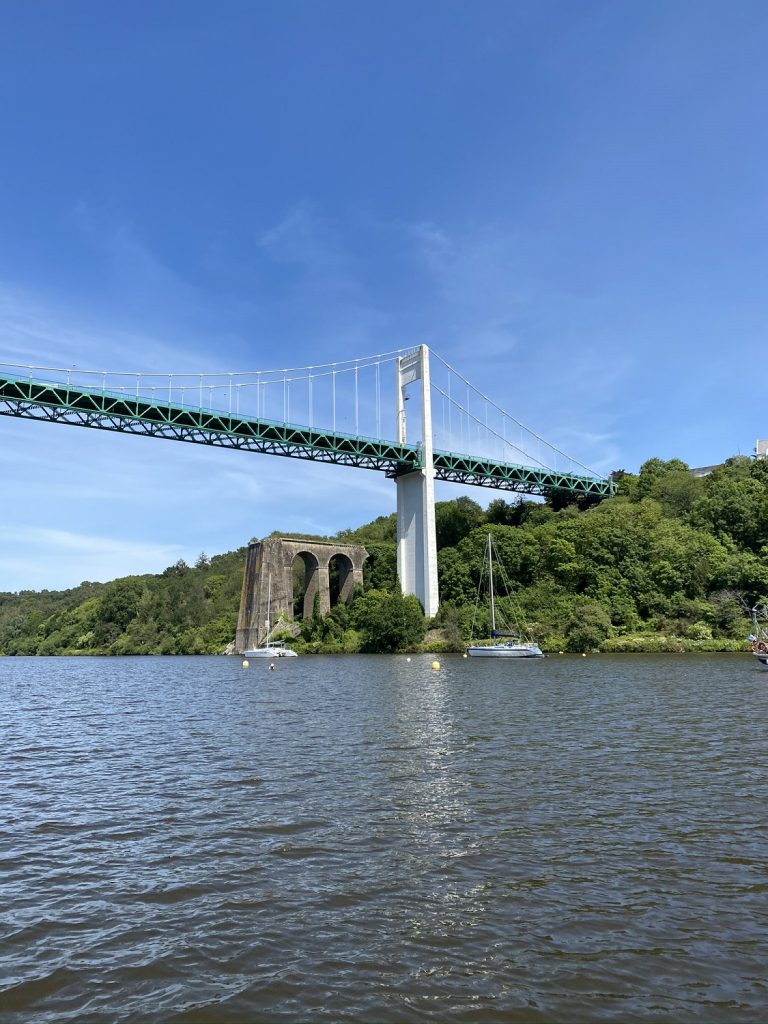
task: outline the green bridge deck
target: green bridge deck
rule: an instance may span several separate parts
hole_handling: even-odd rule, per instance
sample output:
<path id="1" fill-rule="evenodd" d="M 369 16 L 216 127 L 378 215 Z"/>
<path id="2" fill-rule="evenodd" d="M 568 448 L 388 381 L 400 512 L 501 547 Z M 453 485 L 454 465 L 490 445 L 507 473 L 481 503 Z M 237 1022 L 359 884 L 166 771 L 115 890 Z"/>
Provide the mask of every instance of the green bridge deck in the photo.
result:
<path id="1" fill-rule="evenodd" d="M 78 388 L 63 382 L 49 382 L 1 375 L 0 380 L 0 415 L 5 415 L 231 448 L 377 470 L 395 477 L 421 468 L 421 448 L 417 445 L 407 445 L 174 404 L 107 391 Z M 436 479 L 540 495 L 560 490 L 583 496 L 608 497 L 614 490 L 609 480 L 499 462 L 455 453 L 435 451 L 433 460 Z"/>

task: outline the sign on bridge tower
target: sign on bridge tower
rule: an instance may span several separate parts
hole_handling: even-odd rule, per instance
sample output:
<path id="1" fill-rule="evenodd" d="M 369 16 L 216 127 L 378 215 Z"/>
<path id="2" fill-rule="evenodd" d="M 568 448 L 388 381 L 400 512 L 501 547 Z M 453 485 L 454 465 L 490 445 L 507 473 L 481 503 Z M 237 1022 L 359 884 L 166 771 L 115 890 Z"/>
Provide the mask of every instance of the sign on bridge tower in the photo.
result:
<path id="1" fill-rule="evenodd" d="M 413 353 L 396 359 L 397 431 L 397 442 L 402 445 L 407 445 L 406 414 L 406 402 L 411 396 L 405 393 L 409 384 L 420 381 L 421 427 L 421 469 L 396 475 L 397 495 L 397 568 L 403 594 L 416 594 L 427 616 L 432 617 L 437 613 L 439 601 L 434 496 L 434 476 L 430 380 L 429 373 L 429 349 L 423 344 Z"/>

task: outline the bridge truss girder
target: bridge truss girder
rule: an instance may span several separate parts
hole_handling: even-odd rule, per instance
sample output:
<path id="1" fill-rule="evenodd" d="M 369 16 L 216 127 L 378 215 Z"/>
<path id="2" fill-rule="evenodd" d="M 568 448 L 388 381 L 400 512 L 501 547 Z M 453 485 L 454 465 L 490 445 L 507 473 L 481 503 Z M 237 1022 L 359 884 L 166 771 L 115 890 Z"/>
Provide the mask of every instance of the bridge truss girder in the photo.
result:
<path id="1" fill-rule="evenodd" d="M 548 469 L 493 462 L 456 454 L 434 451 L 435 478 L 440 480 L 529 494 L 545 495 L 553 491 L 562 490 L 585 496 L 606 497 L 613 493 L 611 482 L 607 480 L 559 473 Z"/>
<path id="2" fill-rule="evenodd" d="M 408 471 L 419 467 L 419 450 L 406 446 L 286 424 L 281 424 L 132 398 L 10 378 L 0 378 L 0 415 L 6 415 L 153 437 L 384 471 L 393 477 L 402 466 Z"/>
<path id="3" fill-rule="evenodd" d="M 66 384 L 3 376 L 0 380 L 0 415 L 11 416 L 234 449 L 382 471 L 393 478 L 422 469 L 421 446 L 372 439 L 154 401 L 143 398 L 75 388 Z M 455 483 L 541 495 L 560 490 L 580 496 L 608 497 L 613 491 L 612 481 L 496 462 L 437 450 L 433 454 L 434 478 Z"/>

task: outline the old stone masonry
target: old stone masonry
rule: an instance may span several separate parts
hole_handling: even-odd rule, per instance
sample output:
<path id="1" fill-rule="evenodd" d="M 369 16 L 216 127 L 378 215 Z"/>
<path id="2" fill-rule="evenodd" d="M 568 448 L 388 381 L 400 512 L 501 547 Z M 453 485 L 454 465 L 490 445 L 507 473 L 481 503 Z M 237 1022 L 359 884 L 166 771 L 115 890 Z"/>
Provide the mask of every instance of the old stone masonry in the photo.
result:
<path id="1" fill-rule="evenodd" d="M 335 559 L 339 567 L 339 602 L 349 602 L 356 586 L 363 586 L 363 565 L 369 554 L 363 546 L 280 538 L 269 538 L 249 545 L 245 567 L 236 638 L 236 651 L 240 653 L 258 646 L 264 639 L 268 619 L 273 626 L 278 620 L 293 621 L 293 562 L 298 555 L 303 560 L 305 573 L 304 617 L 312 616 L 316 594 L 319 595 L 320 614 L 327 614 L 331 607 L 329 565 Z"/>

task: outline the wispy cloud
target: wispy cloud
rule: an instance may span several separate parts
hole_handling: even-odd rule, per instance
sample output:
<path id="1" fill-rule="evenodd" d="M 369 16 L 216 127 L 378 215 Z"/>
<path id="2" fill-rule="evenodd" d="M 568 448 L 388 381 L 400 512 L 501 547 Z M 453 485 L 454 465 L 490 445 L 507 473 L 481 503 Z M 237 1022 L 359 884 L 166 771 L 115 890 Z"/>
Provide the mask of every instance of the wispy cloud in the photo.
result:
<path id="1" fill-rule="evenodd" d="M 292 207 L 279 222 L 261 233 L 258 239 L 258 245 L 273 261 L 298 268 L 314 283 L 329 282 L 335 285 L 356 288 L 356 282 L 350 263 L 349 254 L 333 224 L 321 216 L 306 200 Z"/>
<path id="2" fill-rule="evenodd" d="M 173 317 L 203 315 L 211 301 L 181 275 L 160 258 L 144 238 L 138 226 L 115 211 L 105 207 L 98 208 L 79 199 L 71 213 L 71 221 L 83 239 L 94 251 L 102 256 L 114 299 L 119 296 L 145 317 L 153 310 L 172 311 Z"/>
<path id="3" fill-rule="evenodd" d="M 272 342 L 289 346 L 294 354 L 308 363 L 368 355 L 384 347 L 393 348 L 392 338 L 396 336 L 397 315 L 381 304 L 375 290 L 366 282 L 355 240 L 359 243 L 359 227 L 341 224 L 323 216 L 307 200 L 294 205 L 272 226 L 260 234 L 256 242 L 256 253 L 259 269 L 255 286 L 254 302 L 258 304 L 258 316 Z"/>
<path id="4" fill-rule="evenodd" d="M 338 510 L 340 493 L 348 500 L 352 500 L 358 505 L 367 504 L 372 508 L 394 502 L 394 484 L 380 473 L 345 467 L 278 458 L 254 457 L 250 467 L 246 459 L 236 466 L 231 464 L 220 473 L 228 488 L 239 495 L 244 502 L 258 502 L 260 508 L 272 508 L 290 516 L 306 514 L 307 506 L 311 504 L 314 519 L 328 524 Z"/>
<path id="5" fill-rule="evenodd" d="M 122 317 L 112 317 L 89 310 L 65 307 L 49 297 L 19 287 L 11 283 L 0 281 L 0 363 L 18 363 L 23 365 L 67 367 L 75 366 L 82 369 L 154 372 L 178 372 L 184 370 L 203 372 L 221 369 L 221 362 L 207 354 L 190 353 L 184 344 L 159 334 L 137 330 L 121 323 Z"/>
<path id="6" fill-rule="evenodd" d="M 23 571 L 25 589 L 40 588 L 49 589 L 66 588 L 84 580 L 102 582 L 121 576 L 146 573 L 148 565 L 165 566 L 177 561 L 180 556 L 181 547 L 177 545 L 163 545 L 90 534 L 80 534 L 58 529 L 17 524 L 0 525 L 0 591 L 19 588 L 8 586 L 7 580 L 15 580 Z M 29 558 L 29 552 L 34 552 L 34 557 Z"/>
<path id="7" fill-rule="evenodd" d="M 124 559 L 134 559 L 149 556 L 154 558 L 160 553 L 164 555 L 168 553 L 173 554 L 179 548 L 142 542 L 128 542 L 112 537 L 96 536 L 92 534 L 80 534 L 53 528 L 46 528 L 7 524 L 0 527 L 0 540 L 12 543 L 28 543 L 55 547 L 58 553 L 75 553 L 86 558 L 102 558 L 107 555 Z"/>

